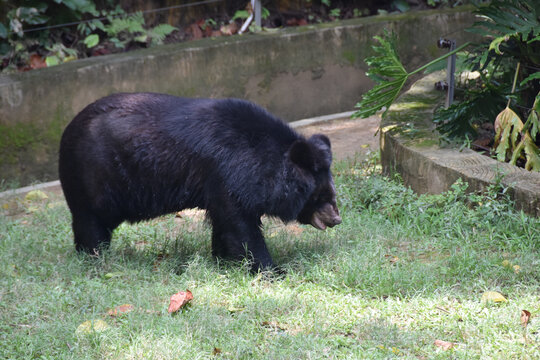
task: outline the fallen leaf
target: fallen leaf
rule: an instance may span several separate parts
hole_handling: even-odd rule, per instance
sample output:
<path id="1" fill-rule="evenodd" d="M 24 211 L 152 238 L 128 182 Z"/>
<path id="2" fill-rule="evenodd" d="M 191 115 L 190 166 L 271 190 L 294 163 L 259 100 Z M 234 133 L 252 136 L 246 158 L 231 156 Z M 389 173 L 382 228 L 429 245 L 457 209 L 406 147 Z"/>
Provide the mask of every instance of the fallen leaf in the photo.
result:
<path id="1" fill-rule="evenodd" d="M 109 326 L 105 321 L 99 319 L 97 320 L 89 320 L 82 323 L 77 327 L 76 332 L 78 334 L 88 334 L 94 332 L 101 332 L 106 330 L 110 327 Z"/>
<path id="2" fill-rule="evenodd" d="M 231 306 L 226 309 L 231 313 L 234 313 L 244 311 L 245 309 L 245 307 L 237 307 Z"/>
<path id="3" fill-rule="evenodd" d="M 513 265 L 513 267 L 512 267 L 514 271 L 514 273 L 518 274 L 521 270 L 520 271 L 520 266 L 518 265 Z"/>
<path id="4" fill-rule="evenodd" d="M 531 314 L 530 312 L 526 310 L 522 310 L 521 313 L 521 323 L 523 327 L 525 327 L 527 326 L 531 316 Z"/>
<path id="5" fill-rule="evenodd" d="M 260 324 L 264 327 L 272 329 L 274 331 L 286 331 L 286 328 L 285 328 L 276 322 L 274 321 L 264 321 Z"/>
<path id="6" fill-rule="evenodd" d="M 185 291 L 181 291 L 171 296 L 169 305 L 168 310 L 169 314 L 177 311 L 184 306 L 193 299 L 193 295 L 192 295 L 191 291 L 187 290 Z"/>
<path id="7" fill-rule="evenodd" d="M 435 340 L 434 345 L 441 348 L 446 351 L 447 350 L 451 349 L 455 344 L 451 342 L 440 340 Z"/>
<path id="8" fill-rule="evenodd" d="M 30 66 L 32 69 L 36 69 L 43 68 L 47 67 L 47 65 L 44 58 L 41 56 L 37 54 L 33 54 L 31 55 L 30 56 Z"/>
<path id="9" fill-rule="evenodd" d="M 197 40 L 203 38 L 203 33 L 200 27 L 195 23 L 193 24 L 191 24 L 188 29 L 187 32 L 191 34 L 193 40 Z"/>
<path id="10" fill-rule="evenodd" d="M 112 273 L 107 273 L 103 275 L 103 278 L 108 280 L 113 278 L 122 276 L 124 274 L 121 272 L 110 272 Z"/>
<path id="11" fill-rule="evenodd" d="M 497 303 L 502 302 L 506 302 L 508 301 L 503 295 L 498 292 L 494 291 L 487 291 L 482 294 L 481 302 L 493 302 Z"/>
<path id="12" fill-rule="evenodd" d="M 221 26 L 220 28 L 220 32 L 224 35 L 231 35 L 235 34 L 238 30 L 238 25 L 234 22 Z"/>
<path id="13" fill-rule="evenodd" d="M 134 306 L 130 304 L 125 304 L 117 306 L 115 308 L 107 310 L 107 314 L 110 316 L 115 317 L 120 316 L 124 314 L 128 313 L 134 310 Z"/>
<path id="14" fill-rule="evenodd" d="M 399 257 L 388 254 L 385 254 L 387 255 L 383 255 L 389 260 L 389 262 L 393 264 L 399 261 Z"/>
<path id="15" fill-rule="evenodd" d="M 25 200 L 28 201 L 39 201 L 43 200 L 48 199 L 48 196 L 43 191 L 39 190 L 32 190 L 25 195 Z"/>
<path id="16" fill-rule="evenodd" d="M 222 353 L 222 350 L 220 348 L 214 347 L 212 354 L 214 356 L 215 356 Z"/>

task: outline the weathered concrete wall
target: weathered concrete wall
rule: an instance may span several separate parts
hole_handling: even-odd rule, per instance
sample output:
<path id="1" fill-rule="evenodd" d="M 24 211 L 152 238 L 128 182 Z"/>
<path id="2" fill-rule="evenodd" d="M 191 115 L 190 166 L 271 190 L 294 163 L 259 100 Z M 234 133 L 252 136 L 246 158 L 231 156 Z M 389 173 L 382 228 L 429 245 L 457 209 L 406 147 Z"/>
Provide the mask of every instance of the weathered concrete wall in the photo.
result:
<path id="1" fill-rule="evenodd" d="M 0 77 L 0 181 L 18 181 L 21 186 L 35 180 L 44 181 L 57 178 L 57 160 L 58 144 L 63 128 L 84 106 L 101 97 L 119 91 L 152 91 L 192 97 L 236 97 L 245 98 L 256 102 L 288 121 L 315 116 L 352 110 L 362 93 L 370 88 L 371 83 L 365 75 L 366 67 L 362 60 L 371 53 L 372 38 L 385 28 L 392 29 L 398 34 L 404 62 L 412 67 L 441 53 L 435 46 L 440 35 L 450 33 L 460 43 L 468 37 L 462 30 L 474 22 L 470 10 L 454 10 L 442 12 L 431 11 L 391 16 L 380 16 L 259 34 L 207 39 L 193 42 L 161 46 L 136 52 L 85 59 L 31 72 Z"/>

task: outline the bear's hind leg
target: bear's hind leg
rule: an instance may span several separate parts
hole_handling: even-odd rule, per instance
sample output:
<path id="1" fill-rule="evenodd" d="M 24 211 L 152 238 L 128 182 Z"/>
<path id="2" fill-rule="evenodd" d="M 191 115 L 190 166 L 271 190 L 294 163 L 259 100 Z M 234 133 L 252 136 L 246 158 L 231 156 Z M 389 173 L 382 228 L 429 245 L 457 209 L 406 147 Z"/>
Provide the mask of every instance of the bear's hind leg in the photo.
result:
<path id="1" fill-rule="evenodd" d="M 110 244 L 113 227 L 110 227 L 104 224 L 98 217 L 91 213 L 87 212 L 73 212 L 73 220 L 72 225 L 75 243 L 77 251 L 83 251 L 92 254 L 97 254 L 101 248 L 107 248 Z"/>

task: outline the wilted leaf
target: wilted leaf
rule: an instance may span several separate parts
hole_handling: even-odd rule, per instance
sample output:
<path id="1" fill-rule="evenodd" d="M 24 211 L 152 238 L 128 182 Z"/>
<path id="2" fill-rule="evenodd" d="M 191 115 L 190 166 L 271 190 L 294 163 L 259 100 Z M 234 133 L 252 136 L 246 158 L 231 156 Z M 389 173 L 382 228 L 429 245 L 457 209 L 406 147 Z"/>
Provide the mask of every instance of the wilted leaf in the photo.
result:
<path id="1" fill-rule="evenodd" d="M 30 56 L 30 66 L 32 69 L 36 69 L 48 67 L 43 57 L 37 54 L 33 54 L 31 55 Z"/>
<path id="2" fill-rule="evenodd" d="M 191 291 L 187 290 L 185 291 L 181 291 L 171 296 L 169 305 L 168 310 L 169 314 L 177 311 L 184 306 L 193 299 L 193 295 L 192 295 Z"/>
<path id="3" fill-rule="evenodd" d="M 506 302 L 508 301 L 503 295 L 498 292 L 494 291 L 487 291 L 482 294 L 481 302 L 493 302 L 497 303 L 500 302 Z"/>
<path id="4" fill-rule="evenodd" d="M 399 257 L 393 255 L 387 254 L 383 256 L 385 256 L 385 258 L 387 258 L 389 262 L 393 264 L 399 261 Z"/>
<path id="5" fill-rule="evenodd" d="M 495 142 L 494 146 L 496 147 L 497 160 L 503 162 L 505 161 L 508 149 L 513 152 L 516 147 L 516 142 L 519 135 L 523 128 L 523 123 L 517 114 L 507 106 L 496 118 L 494 126 L 496 134 L 495 135 Z"/>
<path id="6" fill-rule="evenodd" d="M 195 23 L 193 24 L 191 24 L 187 30 L 192 36 L 192 39 L 195 40 L 201 39 L 203 37 L 203 33 L 199 26 Z"/>
<path id="7" fill-rule="evenodd" d="M 222 350 L 220 348 L 214 347 L 212 354 L 214 356 L 215 356 L 222 353 Z"/>
<path id="8" fill-rule="evenodd" d="M 519 265 L 513 265 L 513 267 L 512 267 L 515 273 L 518 274 L 521 270 Z"/>
<path id="9" fill-rule="evenodd" d="M 522 310 L 521 313 L 521 323 L 523 327 L 525 327 L 527 326 L 531 316 L 531 314 L 530 312 L 526 310 Z"/>
<path id="10" fill-rule="evenodd" d="M 94 332 L 101 332 L 106 330 L 110 327 L 109 326 L 105 321 L 99 319 L 97 320 L 89 320 L 84 322 L 80 324 L 76 330 L 77 335 L 78 334 L 88 334 Z"/>
<path id="11" fill-rule="evenodd" d="M 134 310 L 134 306 L 130 304 L 125 304 L 117 306 L 115 308 L 111 309 L 110 308 L 107 312 L 108 315 L 113 317 L 120 316 L 124 314 L 128 313 Z"/>
<path id="12" fill-rule="evenodd" d="M 43 200 L 48 199 L 48 197 L 43 191 L 39 190 L 32 190 L 26 194 L 25 199 L 27 201 L 39 201 Z"/>
<path id="13" fill-rule="evenodd" d="M 234 22 L 233 22 L 228 24 L 220 27 L 220 32 L 224 35 L 232 35 L 238 32 L 238 25 Z"/>
<path id="14" fill-rule="evenodd" d="M 435 340 L 434 345 L 441 348 L 446 351 L 453 347 L 455 344 L 451 342 L 440 340 Z"/>

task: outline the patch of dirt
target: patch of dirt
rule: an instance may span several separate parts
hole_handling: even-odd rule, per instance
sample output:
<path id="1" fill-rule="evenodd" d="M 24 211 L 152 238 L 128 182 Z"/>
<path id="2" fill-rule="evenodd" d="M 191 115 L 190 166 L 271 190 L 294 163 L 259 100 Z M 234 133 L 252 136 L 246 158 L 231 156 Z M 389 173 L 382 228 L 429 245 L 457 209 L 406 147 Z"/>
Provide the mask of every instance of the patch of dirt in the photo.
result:
<path id="1" fill-rule="evenodd" d="M 296 129 L 305 136 L 310 136 L 316 133 L 322 133 L 328 136 L 331 140 L 333 153 L 335 159 L 340 160 L 357 156 L 365 156 L 370 151 L 377 151 L 379 148 L 379 133 L 375 136 L 380 124 L 380 116 L 373 116 L 365 119 L 355 119 L 345 118 L 308 126 Z"/>

